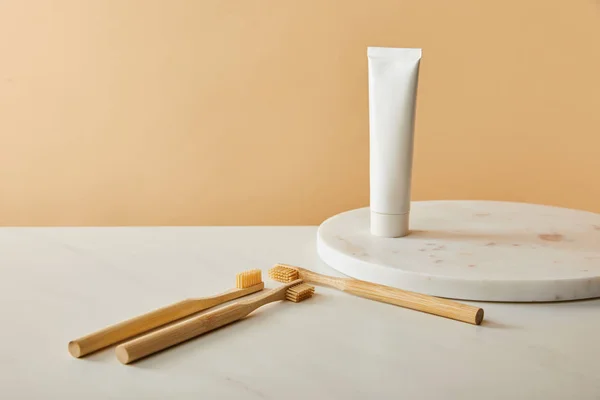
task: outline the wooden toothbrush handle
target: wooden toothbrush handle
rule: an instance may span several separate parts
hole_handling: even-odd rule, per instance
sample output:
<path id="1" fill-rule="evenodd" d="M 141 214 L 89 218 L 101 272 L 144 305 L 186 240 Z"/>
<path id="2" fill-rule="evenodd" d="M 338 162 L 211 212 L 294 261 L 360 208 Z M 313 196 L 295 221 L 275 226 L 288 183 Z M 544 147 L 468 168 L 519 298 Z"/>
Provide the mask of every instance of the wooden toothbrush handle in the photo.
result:
<path id="1" fill-rule="evenodd" d="M 343 279 L 344 283 L 342 290 L 358 296 L 407 308 L 424 312 L 472 324 L 478 325 L 482 322 L 484 314 L 483 309 L 450 300 L 403 290 L 391 287 L 353 279 Z"/>
<path id="2" fill-rule="evenodd" d="M 246 316 L 256 309 L 268 303 L 286 299 L 286 289 L 302 282 L 300 279 L 277 288 L 266 291 L 254 298 L 237 302 L 202 315 L 192 317 L 186 320 L 176 323 L 117 346 L 115 351 L 118 360 L 123 364 L 127 364 L 165 349 L 236 321 Z"/>
<path id="3" fill-rule="evenodd" d="M 183 342 L 205 333 L 236 321 L 242 318 L 255 309 L 244 302 L 239 302 L 218 309 L 174 324 L 124 343 L 116 347 L 115 352 L 118 360 L 124 364 L 128 364 L 139 359 Z"/>
<path id="4" fill-rule="evenodd" d="M 78 358 L 116 343 L 183 317 L 203 308 L 196 300 L 188 299 L 130 319 L 108 327 L 69 342 L 69 351 L 73 356 Z"/>
<path id="5" fill-rule="evenodd" d="M 179 302 L 124 321 L 69 342 L 68 348 L 71 355 L 77 358 L 81 357 L 93 352 L 130 338 L 158 327 L 198 312 L 263 289 L 264 283 L 243 289 L 233 289 L 217 296 L 199 299 L 187 299 Z"/>

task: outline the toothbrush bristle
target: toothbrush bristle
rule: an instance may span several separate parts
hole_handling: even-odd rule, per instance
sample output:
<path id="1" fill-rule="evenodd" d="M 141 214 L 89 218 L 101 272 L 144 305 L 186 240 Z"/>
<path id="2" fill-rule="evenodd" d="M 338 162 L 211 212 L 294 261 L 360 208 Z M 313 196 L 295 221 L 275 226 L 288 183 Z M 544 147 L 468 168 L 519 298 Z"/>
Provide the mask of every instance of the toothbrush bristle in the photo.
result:
<path id="1" fill-rule="evenodd" d="M 236 286 L 238 289 L 242 289 L 250 287 L 262 283 L 262 273 L 260 269 L 253 269 L 236 274 Z"/>
<path id="2" fill-rule="evenodd" d="M 314 286 L 309 285 L 304 283 L 302 283 L 289 288 L 286 292 L 286 299 L 293 302 L 297 303 L 307 299 L 313 296 L 315 290 Z"/>
<path id="3" fill-rule="evenodd" d="M 299 279 L 299 271 L 291 267 L 286 266 L 279 264 L 269 270 L 269 277 L 274 280 L 279 282 L 286 283 L 292 282 L 297 279 Z"/>

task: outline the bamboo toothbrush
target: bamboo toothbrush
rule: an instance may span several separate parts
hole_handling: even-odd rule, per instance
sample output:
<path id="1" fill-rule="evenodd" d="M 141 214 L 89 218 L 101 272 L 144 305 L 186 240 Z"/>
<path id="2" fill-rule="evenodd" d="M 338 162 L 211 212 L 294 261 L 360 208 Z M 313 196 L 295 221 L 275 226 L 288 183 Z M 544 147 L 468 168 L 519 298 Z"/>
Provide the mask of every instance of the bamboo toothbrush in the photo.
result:
<path id="1" fill-rule="evenodd" d="M 72 341 L 68 345 L 69 353 L 74 357 L 78 358 L 116 343 L 195 313 L 243 296 L 260 291 L 264 288 L 261 270 L 255 269 L 236 274 L 236 287 L 221 294 L 209 297 L 187 299 L 111 326 Z"/>
<path id="2" fill-rule="evenodd" d="M 203 334 L 236 321 L 246 316 L 261 306 L 274 301 L 287 300 L 294 302 L 299 302 L 311 297 L 314 292 L 314 287 L 303 283 L 302 280 L 296 280 L 278 288 L 267 291 L 251 299 L 243 300 L 207 313 L 184 320 L 119 345 L 115 350 L 117 358 L 122 364 L 127 364 Z"/>
<path id="3" fill-rule="evenodd" d="M 298 267 L 282 264 L 278 264 L 269 270 L 269 276 L 274 280 L 281 282 L 288 282 L 301 279 L 307 282 L 327 286 L 362 297 L 440 316 L 476 325 L 482 322 L 484 315 L 484 309 L 459 303 L 454 301 L 399 289 L 350 278 L 340 278 L 323 275 Z"/>

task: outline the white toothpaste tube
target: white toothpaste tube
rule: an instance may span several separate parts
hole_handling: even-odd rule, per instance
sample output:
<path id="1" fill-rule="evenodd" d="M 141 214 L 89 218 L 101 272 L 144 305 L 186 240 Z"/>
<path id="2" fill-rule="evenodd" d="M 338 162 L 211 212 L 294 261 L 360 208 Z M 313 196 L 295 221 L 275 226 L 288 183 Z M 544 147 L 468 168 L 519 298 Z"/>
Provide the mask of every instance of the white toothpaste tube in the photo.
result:
<path id="1" fill-rule="evenodd" d="M 401 237 L 409 234 L 409 221 L 415 114 L 419 69 L 421 57 L 421 49 L 368 47 L 369 84 L 370 163 L 370 191 L 371 233 L 376 236 L 389 237 Z"/>

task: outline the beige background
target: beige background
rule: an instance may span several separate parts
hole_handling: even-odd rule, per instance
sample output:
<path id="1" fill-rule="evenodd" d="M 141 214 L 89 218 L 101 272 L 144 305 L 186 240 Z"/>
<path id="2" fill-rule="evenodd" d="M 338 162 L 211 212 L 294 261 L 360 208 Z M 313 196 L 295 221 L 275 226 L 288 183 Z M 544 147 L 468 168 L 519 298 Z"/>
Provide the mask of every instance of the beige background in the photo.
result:
<path id="1" fill-rule="evenodd" d="M 600 2 L 593 0 L 428 1 L 374 0 L 199 0 L 195 1 L 105 0 L 0 0 L 0 225 L 316 224 L 339 211 L 368 205 L 368 153 L 367 46 L 422 47 L 424 52 L 419 89 L 413 199 L 495 199 L 544 203 L 600 212 Z"/>

